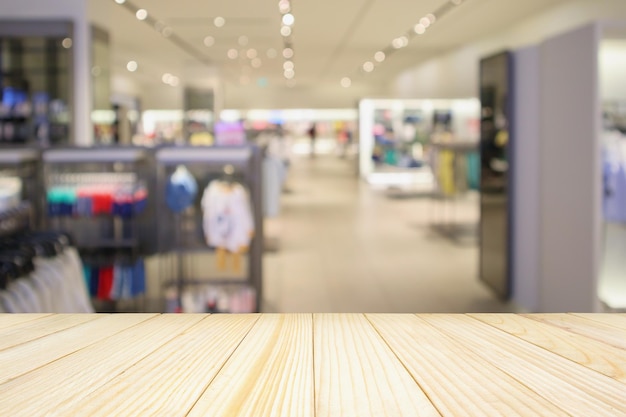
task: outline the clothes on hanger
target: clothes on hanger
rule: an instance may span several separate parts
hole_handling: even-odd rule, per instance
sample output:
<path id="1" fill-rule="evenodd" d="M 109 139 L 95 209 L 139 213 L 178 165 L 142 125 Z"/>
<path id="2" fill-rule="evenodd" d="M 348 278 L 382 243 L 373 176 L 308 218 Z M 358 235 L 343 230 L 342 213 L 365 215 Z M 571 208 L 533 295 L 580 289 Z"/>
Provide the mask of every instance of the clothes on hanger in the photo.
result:
<path id="1" fill-rule="evenodd" d="M 46 195 L 47 199 L 48 215 L 52 217 L 67 216 L 88 217 L 100 215 L 108 215 L 119 216 L 123 218 L 131 218 L 141 213 L 147 205 L 148 191 L 144 185 L 114 184 L 99 184 L 97 185 L 58 185 L 49 188 Z"/>
<path id="2" fill-rule="evenodd" d="M 29 232 L 0 240 L 0 306 L 3 311 L 10 313 L 93 313 L 94 310 L 90 302 L 82 276 L 82 263 L 68 238 L 64 234 L 46 232 L 34 233 Z"/>
<path id="3" fill-rule="evenodd" d="M 166 203 L 172 212 L 176 213 L 180 213 L 189 207 L 193 205 L 198 191 L 198 186 L 195 178 L 184 165 L 179 165 L 169 179 L 166 185 L 166 191 L 165 195 Z"/>
<path id="4" fill-rule="evenodd" d="M 207 186 L 204 191 L 201 202 L 203 213 L 203 229 L 206 242 L 211 247 L 216 248 L 217 252 L 218 265 L 219 269 L 226 269 L 226 264 L 229 254 L 233 254 L 233 270 L 238 271 L 240 267 L 240 255 L 247 252 L 254 234 L 255 226 L 248 191 L 241 183 L 221 180 L 213 180 Z"/>

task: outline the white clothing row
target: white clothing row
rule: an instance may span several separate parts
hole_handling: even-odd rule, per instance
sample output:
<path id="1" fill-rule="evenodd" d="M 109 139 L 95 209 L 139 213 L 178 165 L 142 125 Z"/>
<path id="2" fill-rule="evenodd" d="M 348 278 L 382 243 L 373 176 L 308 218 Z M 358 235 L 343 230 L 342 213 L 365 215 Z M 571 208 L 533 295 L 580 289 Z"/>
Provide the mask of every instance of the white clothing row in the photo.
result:
<path id="1" fill-rule="evenodd" d="M 36 257 L 32 260 L 36 268 L 29 276 L 21 277 L 8 284 L 6 289 L 0 291 L 0 312 L 7 313 L 93 313 L 94 309 L 91 304 L 83 276 L 83 270 L 80 258 L 75 248 L 67 246 L 61 254 L 51 258 Z"/>

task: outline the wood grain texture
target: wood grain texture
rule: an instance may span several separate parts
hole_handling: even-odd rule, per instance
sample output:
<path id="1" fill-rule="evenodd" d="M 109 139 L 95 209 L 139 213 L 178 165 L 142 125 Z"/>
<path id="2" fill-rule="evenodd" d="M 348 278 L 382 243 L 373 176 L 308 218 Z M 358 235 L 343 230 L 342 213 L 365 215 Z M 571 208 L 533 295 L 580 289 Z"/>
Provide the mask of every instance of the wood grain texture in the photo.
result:
<path id="1" fill-rule="evenodd" d="M 440 415 L 401 363 L 368 321 L 362 314 L 318 314 L 314 316 L 316 417 L 357 416 L 361 417 L 376 416 L 436 416 Z"/>
<path id="2" fill-rule="evenodd" d="M 0 330 L 9 327 L 22 324 L 23 323 L 40 319 L 52 315 L 50 314 L 0 314 Z"/>
<path id="3" fill-rule="evenodd" d="M 471 314 L 470 316 L 533 344 L 571 360 L 579 364 L 597 371 L 621 382 L 626 382 L 626 351 L 569 331 L 524 317 L 511 314 L 507 315 L 499 314 Z"/>
<path id="4" fill-rule="evenodd" d="M 78 404 L 93 391 L 108 384 L 111 380 L 201 320 L 203 316 L 164 315 L 147 320 L 139 326 L 135 326 L 114 335 L 96 344 L 59 359 L 47 365 L 0 385 L 0 409 L 3 415 L 15 416 L 59 415 L 58 410 Z M 125 321 L 123 316 L 118 320 Z"/>
<path id="5" fill-rule="evenodd" d="M 91 393 L 80 403 L 72 407 L 59 410 L 60 414 L 71 416 L 113 416 L 117 415 L 132 416 L 158 415 L 171 417 L 186 416 L 199 397 L 207 388 L 217 373 L 259 317 L 258 315 L 212 315 L 190 328 L 175 339 L 155 351 L 113 379 L 105 386 Z"/>
<path id="6" fill-rule="evenodd" d="M 563 328 L 569 331 L 586 336 L 622 349 L 626 349 L 626 327 L 617 328 L 613 325 L 603 323 L 580 316 L 571 314 L 534 314 L 530 315 L 523 315 L 529 318 L 543 322 L 552 325 Z"/>
<path id="7" fill-rule="evenodd" d="M 312 316 L 308 314 L 278 315 L 264 314 L 256 323 L 192 409 L 188 416 L 235 417 L 243 416 L 258 417 L 270 417 L 293 416 L 314 417 Z"/>
<path id="8" fill-rule="evenodd" d="M 558 355 L 517 338 L 471 317 L 463 315 L 448 315 L 444 316 L 424 315 L 419 317 L 465 346 L 475 354 L 486 360 L 535 392 L 534 397 L 547 399 L 573 416 L 626 416 L 626 385 L 595 371 L 579 365 Z"/>
<path id="9" fill-rule="evenodd" d="M 410 372 L 431 401 L 442 415 L 447 417 L 480 416 L 566 416 L 566 413 L 545 399 L 536 395 L 533 391 L 509 375 L 492 365 L 489 360 L 481 357 L 468 349 L 464 344 L 445 334 L 426 322 L 413 315 L 368 315 L 367 317 Z"/>
<path id="10" fill-rule="evenodd" d="M 576 313 L 571 315 L 580 317 L 597 322 L 616 327 L 619 329 L 623 329 L 626 328 L 626 314 L 610 313 Z"/>
<path id="11" fill-rule="evenodd" d="M 158 316 L 155 314 L 123 314 L 119 315 L 84 315 L 88 317 L 95 317 L 96 319 L 47 336 L 43 338 L 31 341 L 0 352 L 0 384 L 18 377 L 89 346 L 97 343 L 119 332 L 127 329 L 149 319 Z M 6 332 L 0 332 L 0 339 L 4 339 Z M 25 326 L 33 322 L 28 322 L 23 324 Z"/>
<path id="12" fill-rule="evenodd" d="M 29 321 L 17 326 L 6 328 L 2 333 L 2 337 L 0 340 L 0 351 L 64 330 L 98 318 L 97 315 L 60 314 L 43 317 L 41 319 Z"/>

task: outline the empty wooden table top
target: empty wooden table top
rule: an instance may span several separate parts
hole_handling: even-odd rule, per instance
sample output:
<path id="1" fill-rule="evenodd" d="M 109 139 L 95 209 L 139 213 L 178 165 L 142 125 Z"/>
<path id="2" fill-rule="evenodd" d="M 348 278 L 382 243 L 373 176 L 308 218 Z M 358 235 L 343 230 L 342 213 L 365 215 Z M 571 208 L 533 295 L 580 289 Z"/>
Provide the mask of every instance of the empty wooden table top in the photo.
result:
<path id="1" fill-rule="evenodd" d="M 219 416 L 502 416 L 626 416 L 626 314 L 566 314 L 538 315 L 488 314 L 454 315 L 303 314 L 199 315 L 120 314 L 114 315 L 0 315 L 0 415 L 5 416 Z"/>

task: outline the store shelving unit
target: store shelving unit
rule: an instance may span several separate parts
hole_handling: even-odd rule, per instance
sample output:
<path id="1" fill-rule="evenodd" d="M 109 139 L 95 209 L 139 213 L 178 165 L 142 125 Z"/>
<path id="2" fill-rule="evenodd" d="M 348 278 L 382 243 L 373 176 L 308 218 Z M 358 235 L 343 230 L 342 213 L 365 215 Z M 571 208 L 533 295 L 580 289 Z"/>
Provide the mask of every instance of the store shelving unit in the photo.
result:
<path id="1" fill-rule="evenodd" d="M 157 247 L 156 241 L 157 237 L 154 212 L 155 208 L 153 191 L 155 187 L 154 162 L 153 153 L 146 149 L 138 148 L 67 148 L 46 150 L 42 155 L 44 180 L 43 184 L 47 196 L 45 216 L 45 226 L 52 229 L 66 231 L 72 235 L 85 263 L 100 266 L 106 263 L 113 265 L 119 262 L 130 262 L 156 253 Z M 147 193 L 140 211 L 134 201 L 126 213 L 108 210 L 96 211 L 96 196 L 90 197 L 87 212 L 78 212 L 76 202 L 73 210 L 67 199 L 68 189 L 71 198 L 79 198 L 73 192 L 81 187 L 94 188 L 102 187 L 121 188 L 134 191 L 142 187 Z M 103 302 L 104 311 L 117 311 L 116 302 Z M 113 207 L 109 201 L 105 206 Z"/>
<path id="2" fill-rule="evenodd" d="M 158 149 L 155 156 L 157 169 L 157 209 L 159 252 L 163 254 L 172 254 L 175 259 L 174 266 L 159 268 L 160 272 L 170 275 L 162 282 L 166 288 L 176 287 L 179 302 L 185 289 L 192 286 L 207 285 L 245 285 L 254 290 L 255 294 L 257 312 L 261 309 L 263 273 L 262 259 L 263 255 L 262 150 L 256 146 L 226 147 L 185 147 L 169 147 Z M 215 272 L 199 274 L 191 265 L 193 261 L 186 259 L 195 254 L 208 254 L 214 252 L 206 243 L 203 233 L 202 222 L 203 215 L 200 203 L 202 192 L 211 181 L 222 178 L 226 175 L 245 186 L 249 192 L 254 224 L 254 235 L 247 253 L 247 269 L 243 276 L 217 276 Z M 166 204 L 165 192 L 168 179 L 180 164 L 184 166 L 196 179 L 198 186 L 198 193 L 192 206 L 180 213 L 173 213 Z"/>

